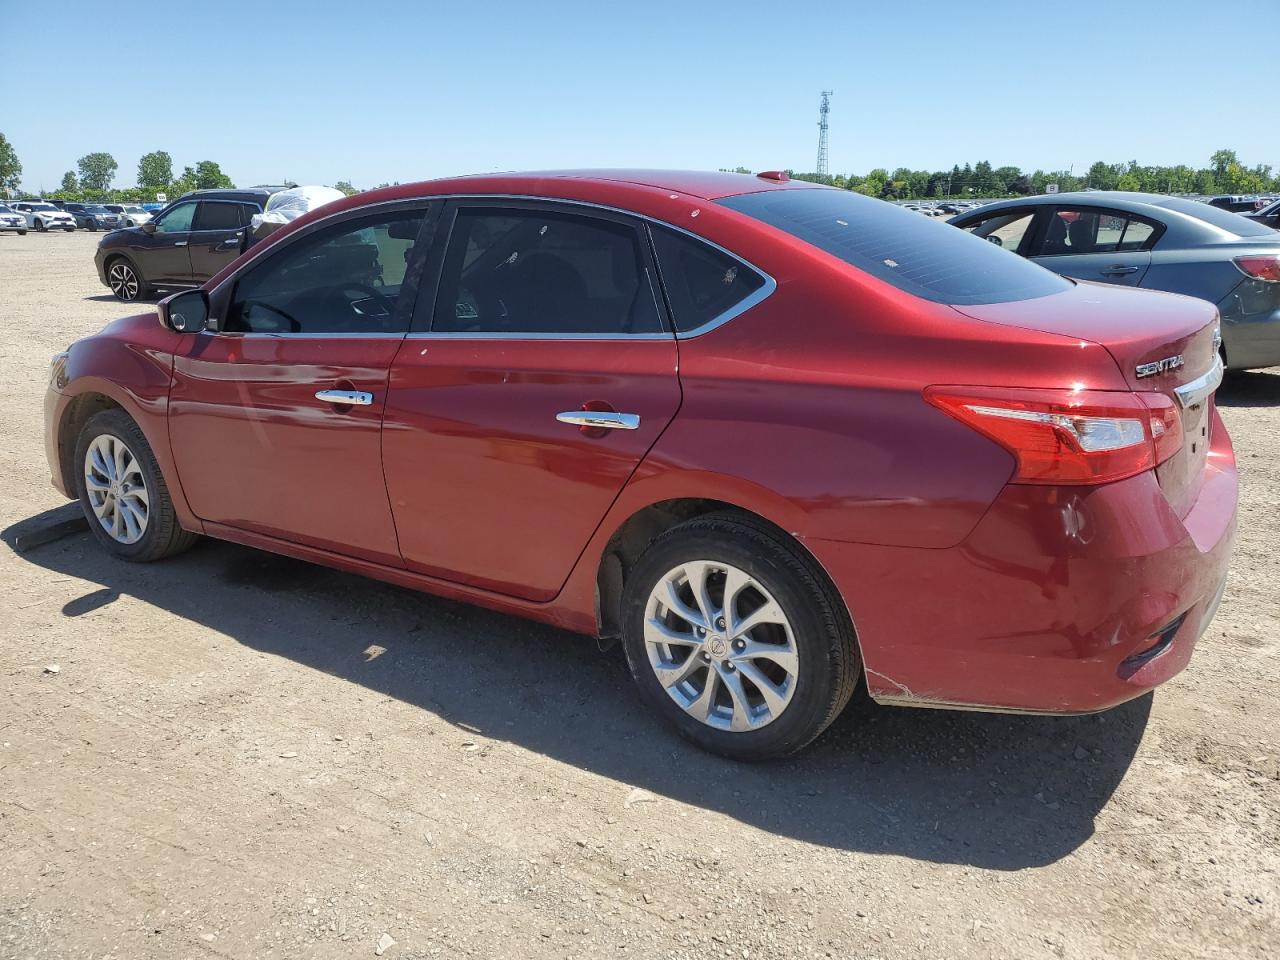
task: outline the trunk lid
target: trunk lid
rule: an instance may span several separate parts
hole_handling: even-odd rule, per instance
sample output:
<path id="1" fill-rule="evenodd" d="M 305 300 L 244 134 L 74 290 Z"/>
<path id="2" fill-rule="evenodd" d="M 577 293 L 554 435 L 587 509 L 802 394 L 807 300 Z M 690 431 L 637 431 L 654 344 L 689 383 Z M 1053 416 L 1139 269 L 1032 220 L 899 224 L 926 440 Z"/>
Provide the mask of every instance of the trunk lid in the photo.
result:
<path id="1" fill-rule="evenodd" d="M 1031 301 L 954 307 L 960 313 L 987 322 L 1063 335 L 1101 345 L 1111 354 L 1132 392 L 1160 392 L 1175 401 L 1183 427 L 1183 448 L 1157 468 L 1157 478 L 1167 499 L 1181 518 L 1195 502 L 1203 477 L 1213 417 L 1213 391 L 1220 376 L 1218 364 L 1219 324 L 1217 308 L 1207 302 L 1181 296 L 1094 283 L 1079 283 L 1072 291 Z"/>

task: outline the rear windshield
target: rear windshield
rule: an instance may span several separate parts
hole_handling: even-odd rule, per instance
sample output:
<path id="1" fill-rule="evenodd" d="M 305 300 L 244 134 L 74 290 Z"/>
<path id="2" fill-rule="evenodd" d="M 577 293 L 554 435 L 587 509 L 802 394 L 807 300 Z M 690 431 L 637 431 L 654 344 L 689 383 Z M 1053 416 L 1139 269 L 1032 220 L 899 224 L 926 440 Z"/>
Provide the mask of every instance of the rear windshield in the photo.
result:
<path id="1" fill-rule="evenodd" d="M 1155 205 L 1182 213 L 1238 236 L 1265 236 L 1274 237 L 1275 231 L 1264 224 L 1206 203 L 1175 197 L 1169 197 L 1156 201 Z"/>
<path id="2" fill-rule="evenodd" d="M 959 305 L 997 303 L 1045 297 L 1070 288 L 1070 282 L 1039 266 L 955 227 L 934 221 L 890 203 L 835 188 L 776 190 L 726 198 L 718 202 L 784 231 L 904 291 L 930 301 Z"/>

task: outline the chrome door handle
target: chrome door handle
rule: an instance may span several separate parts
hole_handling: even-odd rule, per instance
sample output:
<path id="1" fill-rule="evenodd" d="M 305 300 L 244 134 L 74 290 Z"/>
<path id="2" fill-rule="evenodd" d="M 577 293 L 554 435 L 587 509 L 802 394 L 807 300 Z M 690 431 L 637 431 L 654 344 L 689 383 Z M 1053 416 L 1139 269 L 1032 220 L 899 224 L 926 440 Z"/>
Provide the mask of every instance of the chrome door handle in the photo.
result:
<path id="1" fill-rule="evenodd" d="M 316 399 L 337 405 L 362 406 L 368 406 L 373 404 L 374 396 L 371 392 L 351 391 L 329 389 L 317 391 L 314 395 Z"/>
<path id="2" fill-rule="evenodd" d="M 556 414 L 556 420 L 562 423 L 591 428 L 634 430 L 640 426 L 640 416 L 635 414 L 604 411 L 576 410 Z"/>
<path id="3" fill-rule="evenodd" d="M 175 247 L 184 247 L 188 245 L 188 241 L 176 241 L 174 244 Z"/>
<path id="4" fill-rule="evenodd" d="M 1113 266 L 1102 269 L 1101 274 L 1108 276 L 1118 276 L 1135 273 L 1140 268 L 1136 266 Z"/>

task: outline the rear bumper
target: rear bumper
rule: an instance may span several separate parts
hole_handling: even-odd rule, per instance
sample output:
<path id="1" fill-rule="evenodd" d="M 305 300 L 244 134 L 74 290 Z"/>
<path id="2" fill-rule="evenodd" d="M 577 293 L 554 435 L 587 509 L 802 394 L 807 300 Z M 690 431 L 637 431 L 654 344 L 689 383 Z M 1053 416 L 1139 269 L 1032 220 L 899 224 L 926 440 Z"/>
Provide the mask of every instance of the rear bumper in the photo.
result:
<path id="1" fill-rule="evenodd" d="M 1176 516 L 1151 473 L 1095 488 L 1012 485 L 1006 488 L 968 538 L 957 547 L 937 550 L 807 541 L 848 602 L 857 631 L 871 695 L 880 702 L 1058 714 L 1099 711 L 1141 695 L 1184 669 L 1222 594 L 1235 533 L 1237 473 L 1229 437 L 1215 411 L 1213 442 L 1200 495 L 1185 517 Z"/>

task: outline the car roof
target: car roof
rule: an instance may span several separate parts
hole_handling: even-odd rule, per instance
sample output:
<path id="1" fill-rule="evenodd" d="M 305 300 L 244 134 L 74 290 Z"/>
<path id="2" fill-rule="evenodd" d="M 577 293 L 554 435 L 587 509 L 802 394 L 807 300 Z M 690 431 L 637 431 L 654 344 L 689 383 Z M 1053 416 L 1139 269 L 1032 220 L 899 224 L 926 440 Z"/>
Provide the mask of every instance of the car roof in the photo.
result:
<path id="1" fill-rule="evenodd" d="M 820 188 L 820 185 L 804 181 L 767 179 L 757 175 L 711 171 L 629 169 L 566 169 L 522 172 L 503 172 L 417 182 L 384 188 L 362 194 L 365 199 L 389 199 L 427 194 L 462 193 L 479 193 L 500 190 L 507 192 L 536 194 L 544 191 L 551 180 L 639 187 L 668 191 L 710 201 L 737 195 L 777 189 Z"/>

